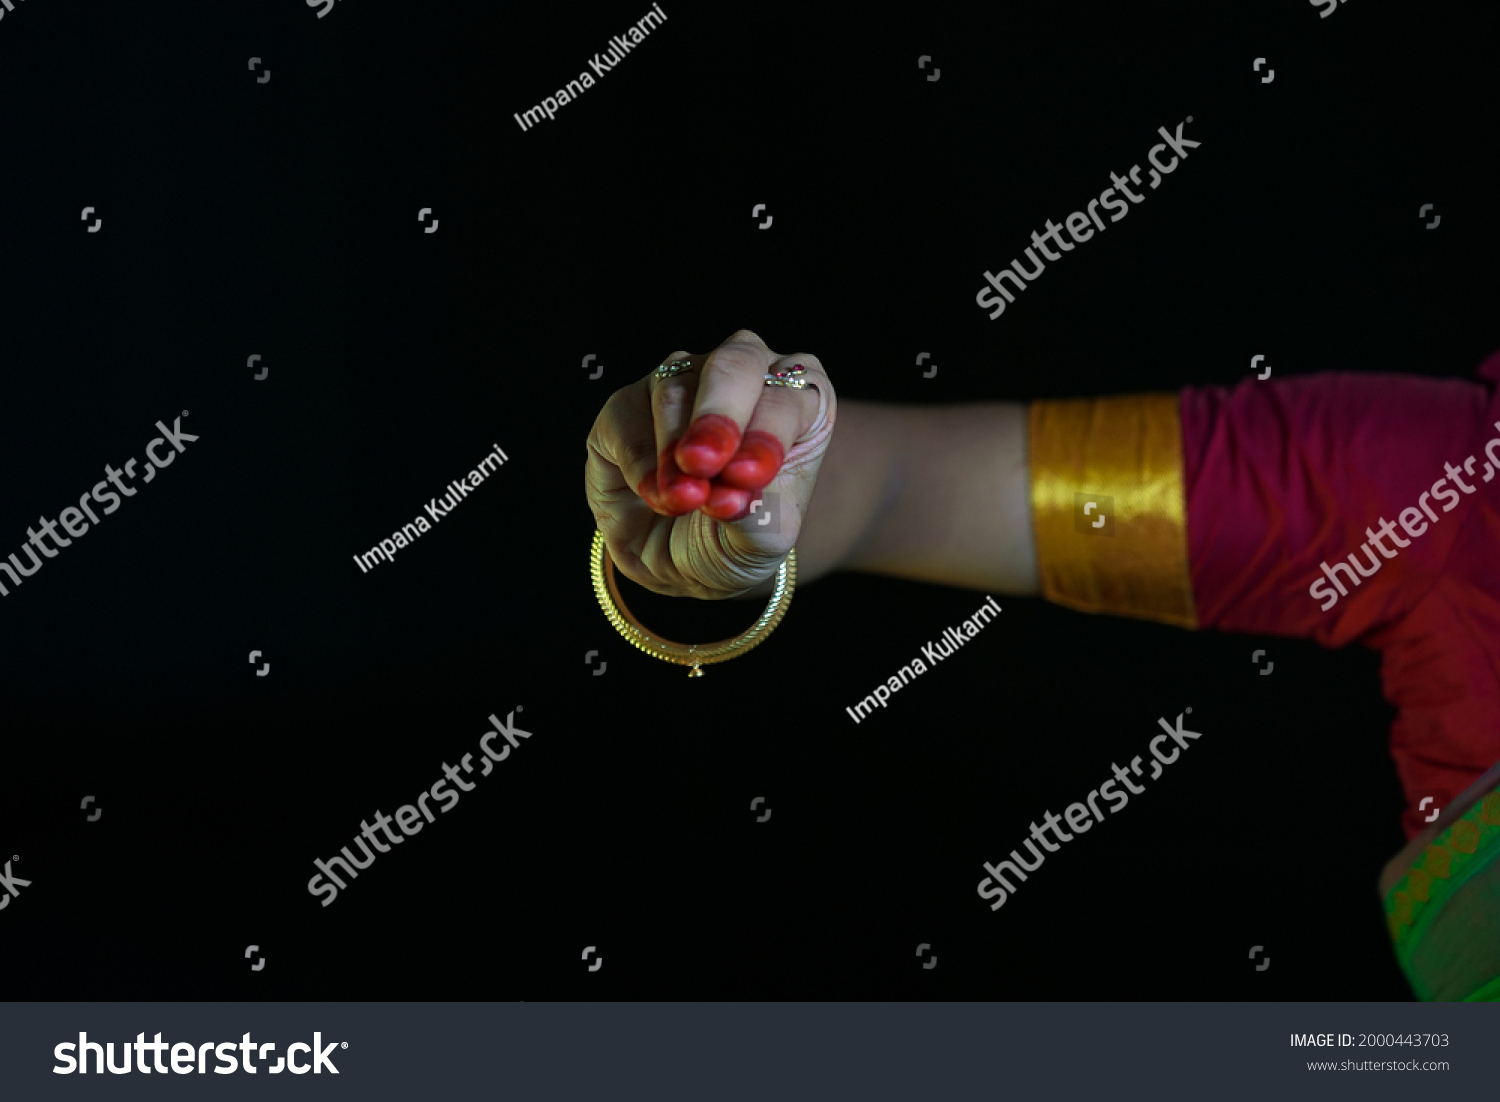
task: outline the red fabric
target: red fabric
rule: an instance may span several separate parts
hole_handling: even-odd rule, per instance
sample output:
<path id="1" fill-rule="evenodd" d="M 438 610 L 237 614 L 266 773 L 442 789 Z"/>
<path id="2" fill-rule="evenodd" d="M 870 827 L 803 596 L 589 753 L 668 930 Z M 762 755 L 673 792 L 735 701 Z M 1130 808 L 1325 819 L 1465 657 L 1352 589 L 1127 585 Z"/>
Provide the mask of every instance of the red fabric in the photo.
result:
<path id="1" fill-rule="evenodd" d="M 1409 800 L 1402 824 L 1409 839 L 1427 825 L 1417 808 L 1421 795 L 1435 795 L 1442 807 L 1500 759 L 1500 471 L 1482 479 L 1500 452 L 1500 363 L 1499 351 L 1480 365 L 1478 382 L 1399 375 L 1329 374 L 1280 380 L 1248 379 L 1234 388 L 1189 386 L 1180 394 L 1190 568 L 1199 623 L 1202 628 L 1310 638 L 1330 648 L 1356 643 L 1381 651 L 1384 695 L 1399 711 L 1391 732 L 1391 751 Z M 1348 563 L 1351 553 L 1369 570 L 1366 527 L 1379 534 L 1382 517 L 1393 523 L 1406 548 L 1382 539 L 1395 558 L 1379 557 L 1380 570 L 1352 585 L 1345 571 L 1336 572 L 1347 593 L 1324 612 L 1331 586 L 1314 598 L 1308 590 L 1325 575 L 1319 564 Z M 1444 499 L 1427 498 L 1437 518 L 1417 537 L 1400 526 L 1399 517 L 1440 479 L 1461 499 L 1446 513 Z M 1458 491 L 1444 469 L 1452 463 L 1473 493 Z M 1470 456 L 1476 459 L 1472 476 L 1462 470 Z"/>

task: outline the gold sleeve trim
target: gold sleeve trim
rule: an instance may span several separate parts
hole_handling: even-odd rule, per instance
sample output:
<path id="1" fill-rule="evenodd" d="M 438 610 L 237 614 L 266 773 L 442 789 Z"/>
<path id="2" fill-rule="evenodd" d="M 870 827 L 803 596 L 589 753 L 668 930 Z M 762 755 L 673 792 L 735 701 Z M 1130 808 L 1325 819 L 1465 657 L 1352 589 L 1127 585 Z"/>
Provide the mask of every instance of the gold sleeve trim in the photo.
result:
<path id="1" fill-rule="evenodd" d="M 1177 394 L 1147 394 L 1099 398 L 1037 401 L 1029 406 L 1030 488 L 1037 557 L 1043 595 L 1047 600 L 1081 611 L 1149 619 L 1187 628 L 1197 627 L 1188 560 L 1182 440 Z"/>

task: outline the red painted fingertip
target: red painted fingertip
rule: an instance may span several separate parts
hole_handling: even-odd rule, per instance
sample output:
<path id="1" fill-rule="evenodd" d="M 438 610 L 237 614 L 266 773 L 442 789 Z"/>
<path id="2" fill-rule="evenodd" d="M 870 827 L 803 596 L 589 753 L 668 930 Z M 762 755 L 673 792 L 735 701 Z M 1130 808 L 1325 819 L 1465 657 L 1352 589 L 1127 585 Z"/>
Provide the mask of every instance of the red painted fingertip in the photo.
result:
<path id="1" fill-rule="evenodd" d="M 708 499 L 710 492 L 710 480 L 693 478 L 684 476 L 684 480 L 676 485 L 672 490 L 662 495 L 661 504 L 666 513 L 673 516 L 683 515 L 700 508 Z"/>
<path id="2" fill-rule="evenodd" d="M 738 425 L 724 414 L 703 414 L 691 425 L 676 447 L 674 456 L 680 469 L 691 477 L 713 478 L 735 454 L 741 442 L 741 432 Z"/>
<path id="3" fill-rule="evenodd" d="M 654 511 L 658 513 L 664 513 L 658 498 L 656 473 L 654 470 L 641 480 L 636 489 L 638 496 Z"/>
<path id="4" fill-rule="evenodd" d="M 713 519 L 725 522 L 739 520 L 748 514 L 754 494 L 750 491 L 733 488 L 715 481 L 711 486 L 708 500 L 702 508 L 704 513 Z"/>
<path id="5" fill-rule="evenodd" d="M 760 430 L 751 430 L 745 434 L 739 449 L 719 475 L 720 482 L 734 488 L 746 490 L 759 490 L 771 482 L 779 471 L 784 459 L 784 450 L 779 440 L 771 434 Z"/>
<path id="6" fill-rule="evenodd" d="M 682 515 L 700 508 L 708 499 L 711 485 L 707 479 L 687 475 L 678 468 L 673 457 L 674 449 L 670 446 L 662 452 L 657 473 L 657 495 L 660 508 L 670 515 Z"/>

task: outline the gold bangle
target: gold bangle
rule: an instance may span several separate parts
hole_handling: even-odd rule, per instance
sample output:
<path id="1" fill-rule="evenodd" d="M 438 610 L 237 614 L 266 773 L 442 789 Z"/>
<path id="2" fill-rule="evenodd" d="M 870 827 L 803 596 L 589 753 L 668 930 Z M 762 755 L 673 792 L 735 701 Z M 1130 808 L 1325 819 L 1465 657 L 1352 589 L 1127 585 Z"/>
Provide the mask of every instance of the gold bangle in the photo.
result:
<path id="1" fill-rule="evenodd" d="M 749 629 L 738 636 L 710 644 L 682 644 L 667 640 L 650 632 L 631 615 L 619 593 L 613 564 L 608 555 L 602 533 L 596 530 L 592 539 L 590 565 L 594 592 L 606 616 L 627 641 L 648 654 L 671 663 L 691 666 L 690 677 L 703 676 L 702 666 L 724 661 L 747 652 L 763 641 L 777 626 L 789 607 L 795 586 L 796 571 L 795 548 L 791 549 L 777 571 L 775 587 L 765 611 Z"/>

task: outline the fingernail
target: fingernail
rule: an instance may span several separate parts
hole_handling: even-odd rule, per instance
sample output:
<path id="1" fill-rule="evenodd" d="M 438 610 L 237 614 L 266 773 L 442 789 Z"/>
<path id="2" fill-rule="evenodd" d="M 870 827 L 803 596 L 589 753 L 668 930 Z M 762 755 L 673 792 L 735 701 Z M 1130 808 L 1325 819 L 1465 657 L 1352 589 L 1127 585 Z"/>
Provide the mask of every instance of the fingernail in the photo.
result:
<path id="1" fill-rule="evenodd" d="M 741 519 L 748 514 L 754 496 L 752 492 L 727 486 L 715 481 L 711 486 L 708 499 L 702 509 L 705 514 L 716 520 L 728 522 Z"/>
<path id="2" fill-rule="evenodd" d="M 778 472 L 784 459 L 784 450 L 779 440 L 771 434 L 760 430 L 753 430 L 746 433 L 738 450 L 717 477 L 722 483 L 731 487 L 744 490 L 759 490 L 771 482 Z"/>
<path id="3" fill-rule="evenodd" d="M 677 466 L 673 455 L 674 447 L 668 446 L 661 454 L 657 474 L 657 495 L 660 506 L 670 515 L 682 515 L 701 507 L 708 498 L 710 489 L 708 480 L 685 474 Z"/>
<path id="4" fill-rule="evenodd" d="M 676 446 L 675 455 L 679 468 L 691 477 L 713 478 L 735 453 L 741 442 L 741 433 L 737 424 L 726 415 L 710 413 L 701 415 L 690 427 Z"/>

